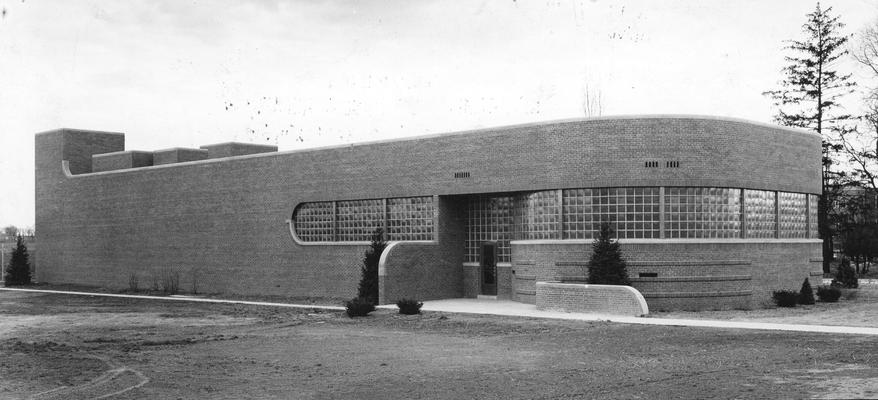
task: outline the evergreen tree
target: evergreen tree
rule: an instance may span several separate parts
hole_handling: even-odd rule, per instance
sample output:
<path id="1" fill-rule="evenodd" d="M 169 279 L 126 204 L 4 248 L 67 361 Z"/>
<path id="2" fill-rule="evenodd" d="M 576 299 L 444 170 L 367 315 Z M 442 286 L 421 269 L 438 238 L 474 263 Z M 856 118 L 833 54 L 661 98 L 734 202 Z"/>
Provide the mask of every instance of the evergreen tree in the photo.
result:
<path id="1" fill-rule="evenodd" d="M 802 27 L 806 39 L 788 41 L 787 47 L 794 55 L 784 56 L 788 65 L 782 69 L 785 78 L 780 82 L 781 88 L 762 93 L 773 99 L 778 110 L 775 120 L 782 125 L 812 130 L 822 137 L 823 172 L 822 191 L 818 204 L 818 230 L 823 240 L 823 270 L 828 273 L 833 256 L 832 247 L 832 229 L 828 218 L 836 192 L 833 188 L 841 173 L 832 171 L 833 156 L 842 149 L 841 137 L 852 129 L 848 124 L 855 120 L 851 115 L 838 112 L 842 108 L 837 99 L 853 92 L 854 83 L 849 80 L 851 74 L 840 74 L 834 67 L 834 62 L 847 53 L 845 45 L 849 38 L 839 32 L 844 26 L 837 16 L 831 16 L 832 6 L 822 10 L 818 2 L 815 11 L 806 15 L 807 21 Z"/>
<path id="2" fill-rule="evenodd" d="M 806 278 L 803 283 L 800 290 L 798 298 L 798 304 L 807 305 L 811 305 L 815 303 L 815 299 L 813 290 L 810 284 L 809 279 Z"/>
<path id="3" fill-rule="evenodd" d="M 593 245 L 593 252 L 590 260 L 588 264 L 588 283 L 593 284 L 626 285 L 631 285 L 628 277 L 626 264 L 622 256 L 619 243 L 612 240 L 613 233 L 609 223 L 603 222 L 600 227 L 600 232 Z"/>
<path id="4" fill-rule="evenodd" d="M 31 283 L 31 275 L 28 251 L 21 235 L 16 235 L 16 245 L 8 265 L 5 272 L 4 279 L 6 285 L 23 285 Z"/>
<path id="5" fill-rule="evenodd" d="M 379 285 L 378 268 L 381 255 L 387 245 L 384 239 L 383 229 L 378 228 L 372 233 L 370 247 L 365 253 L 361 270 L 361 279 L 359 284 L 357 297 L 367 300 L 373 305 L 377 305 L 379 301 Z"/>

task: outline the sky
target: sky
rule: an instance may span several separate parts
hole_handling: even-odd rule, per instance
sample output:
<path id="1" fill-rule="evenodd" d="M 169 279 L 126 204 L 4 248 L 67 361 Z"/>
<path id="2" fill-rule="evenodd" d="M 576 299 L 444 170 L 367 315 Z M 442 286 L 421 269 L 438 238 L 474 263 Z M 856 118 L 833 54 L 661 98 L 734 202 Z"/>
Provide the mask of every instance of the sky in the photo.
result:
<path id="1" fill-rule="evenodd" d="M 602 98 L 601 115 L 662 114 L 692 114 L 725 116 L 770 123 L 776 111 L 762 92 L 776 88 L 782 74 L 784 40 L 803 38 L 800 28 L 816 3 L 801 0 L 527 1 L 368 0 L 364 1 L 232 1 L 0 0 L 0 225 L 34 226 L 34 133 L 63 127 L 125 132 L 127 150 L 154 150 L 235 141 L 276 144 L 280 151 L 585 116 L 585 93 Z M 853 34 L 878 19 L 878 3 L 873 0 L 822 1 L 846 24 L 845 33 Z M 864 80 L 867 75 L 851 61 L 843 59 L 836 67 Z M 852 98 L 849 107 L 855 112 L 857 98 Z"/>

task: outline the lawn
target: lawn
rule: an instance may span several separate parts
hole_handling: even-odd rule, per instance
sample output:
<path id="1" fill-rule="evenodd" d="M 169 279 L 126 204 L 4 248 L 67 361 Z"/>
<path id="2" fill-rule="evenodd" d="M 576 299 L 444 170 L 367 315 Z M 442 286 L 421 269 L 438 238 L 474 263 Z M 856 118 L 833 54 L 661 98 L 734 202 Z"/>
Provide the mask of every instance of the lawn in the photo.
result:
<path id="1" fill-rule="evenodd" d="M 878 286 L 873 285 L 863 286 L 858 289 L 852 290 L 846 290 L 842 298 L 837 303 L 823 303 L 818 301 L 813 305 L 800 305 L 794 308 L 770 308 L 751 310 L 706 311 L 694 312 L 679 311 L 667 312 L 653 312 L 650 317 L 661 318 L 703 319 L 798 324 L 871 327 L 878 327 Z"/>
<path id="2" fill-rule="evenodd" d="M 342 313 L 249 306 L 186 303 L 11 292 L 0 292 L 0 398 L 82 399 L 114 394 L 114 399 L 241 398 L 363 399 L 460 398 L 498 399 L 527 398 L 823 398 L 878 397 L 878 340 L 870 336 L 844 335 L 648 326 L 435 313 L 405 317 L 383 309 L 366 318 L 350 319 Z"/>

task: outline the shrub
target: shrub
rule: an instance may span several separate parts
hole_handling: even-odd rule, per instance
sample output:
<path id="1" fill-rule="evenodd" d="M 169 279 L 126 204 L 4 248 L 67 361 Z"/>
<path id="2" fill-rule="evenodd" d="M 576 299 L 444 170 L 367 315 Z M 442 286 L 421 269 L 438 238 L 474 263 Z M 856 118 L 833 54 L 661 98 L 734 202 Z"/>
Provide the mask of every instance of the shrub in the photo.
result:
<path id="1" fill-rule="evenodd" d="M 841 295 L 841 291 L 838 287 L 830 286 L 818 286 L 817 291 L 817 296 L 821 302 L 837 302 Z"/>
<path id="2" fill-rule="evenodd" d="M 836 273 L 836 277 L 832 280 L 832 285 L 844 288 L 858 288 L 858 280 L 855 269 L 850 266 L 850 262 L 847 258 L 843 258 L 840 263 Z"/>
<path id="3" fill-rule="evenodd" d="M 593 244 L 593 252 L 590 260 L 588 264 L 588 283 L 593 284 L 624 285 L 630 285 L 626 264 L 622 256 L 619 243 L 612 240 L 613 232 L 608 222 L 602 222 L 600 226 L 600 232 Z"/>
<path id="4" fill-rule="evenodd" d="M 351 300 L 345 303 L 347 315 L 352 318 L 355 317 L 359 317 L 368 315 L 371 312 L 375 310 L 375 306 L 370 300 L 358 297 Z"/>
<path id="5" fill-rule="evenodd" d="M 372 233 L 370 247 L 367 251 L 363 259 L 363 264 L 361 270 L 361 279 L 359 283 L 357 297 L 368 301 L 374 305 L 378 305 L 379 295 L 379 281 L 378 272 L 380 257 L 386 246 L 383 236 L 383 229 L 378 228 Z"/>
<path id="6" fill-rule="evenodd" d="M 776 305 L 780 307 L 794 307 L 797 305 L 799 293 L 795 291 L 791 290 L 781 290 L 777 291 L 774 291 L 772 297 Z"/>
<path id="7" fill-rule="evenodd" d="M 399 309 L 399 314 L 410 315 L 420 314 L 420 310 L 423 305 L 423 302 L 418 302 L 417 300 L 407 299 L 402 299 L 396 302 Z"/>
<path id="8" fill-rule="evenodd" d="M 814 293 L 810 284 L 809 279 L 806 278 L 803 283 L 800 290 L 798 297 L 798 303 L 804 305 L 811 305 L 815 303 Z"/>
<path id="9" fill-rule="evenodd" d="M 15 247 L 13 250 L 9 263 L 5 271 L 4 277 L 5 285 L 9 286 L 14 285 L 25 285 L 31 283 L 31 275 L 28 250 L 21 235 L 17 235 Z"/>

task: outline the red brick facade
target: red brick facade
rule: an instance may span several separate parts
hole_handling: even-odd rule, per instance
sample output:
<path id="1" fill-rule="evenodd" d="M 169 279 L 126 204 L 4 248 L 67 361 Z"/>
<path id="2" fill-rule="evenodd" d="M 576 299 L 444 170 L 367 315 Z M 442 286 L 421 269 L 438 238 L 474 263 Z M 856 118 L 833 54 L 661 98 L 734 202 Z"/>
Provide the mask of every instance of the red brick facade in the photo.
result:
<path id="1" fill-rule="evenodd" d="M 432 244 L 404 243 L 394 246 L 386 258 L 382 278 L 382 301 L 391 303 L 401 296 L 423 299 L 477 295 L 478 268 L 463 266 L 466 195 L 571 188 L 635 186 L 684 186 L 744 188 L 820 194 L 820 139 L 816 135 L 732 119 L 669 116 L 589 119 L 551 122 L 302 151 L 259 153 L 270 149 L 232 145 L 202 146 L 210 152 L 222 149 L 230 155 L 216 153 L 205 160 L 92 172 L 93 155 L 124 151 L 124 135 L 64 129 L 36 134 L 36 230 L 40 232 L 39 281 L 87 284 L 123 289 L 133 274 L 143 282 L 163 269 L 180 271 L 183 289 L 194 276 L 203 292 L 346 298 L 355 296 L 365 244 L 301 244 L 292 239 L 288 222 L 295 207 L 302 202 L 437 195 L 436 240 Z M 676 308 L 698 303 L 700 308 L 759 306 L 769 290 L 796 288 L 811 271 L 819 271 L 819 240 L 798 241 L 767 240 L 725 244 L 690 242 L 671 244 L 656 242 L 625 245 L 636 283 L 650 302 Z M 535 282 L 569 272 L 586 257 L 587 243 L 531 244 L 513 244 L 513 265 L 499 267 L 498 296 L 532 302 Z M 702 291 L 723 294 L 734 292 L 736 296 L 667 297 L 668 293 L 692 293 Z M 648 267 L 669 273 L 653 281 L 636 278 Z M 702 286 L 692 277 L 723 276 Z M 644 168 L 651 161 L 658 162 L 659 168 Z"/>

